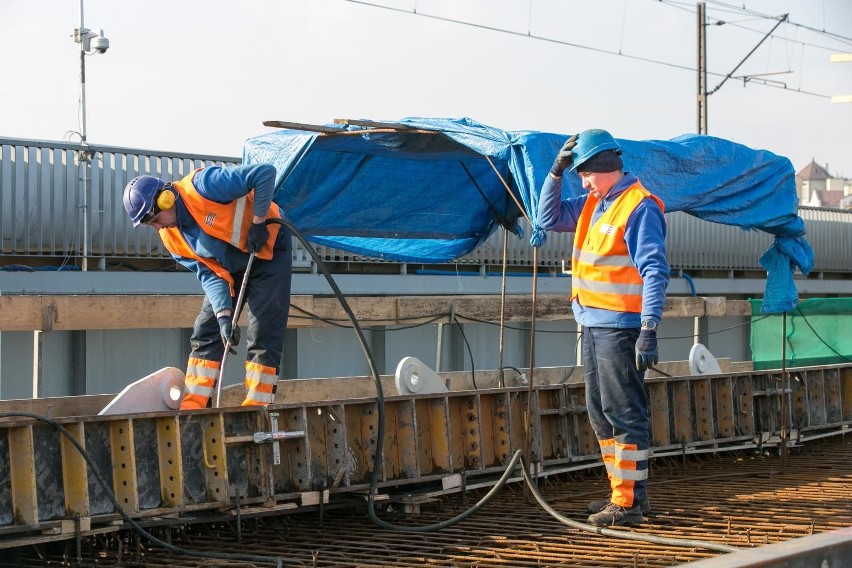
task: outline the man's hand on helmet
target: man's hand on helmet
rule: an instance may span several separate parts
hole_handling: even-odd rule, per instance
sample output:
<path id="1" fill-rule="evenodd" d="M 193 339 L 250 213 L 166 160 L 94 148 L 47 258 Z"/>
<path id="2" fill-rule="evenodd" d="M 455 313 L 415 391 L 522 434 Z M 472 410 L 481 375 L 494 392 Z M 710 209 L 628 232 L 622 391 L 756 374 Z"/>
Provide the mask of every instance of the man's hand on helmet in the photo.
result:
<path id="1" fill-rule="evenodd" d="M 550 172 L 555 177 L 561 177 L 564 171 L 572 166 L 574 158 L 574 154 L 573 150 L 577 144 L 578 135 L 576 134 L 568 139 L 558 153 L 552 166 Z"/>

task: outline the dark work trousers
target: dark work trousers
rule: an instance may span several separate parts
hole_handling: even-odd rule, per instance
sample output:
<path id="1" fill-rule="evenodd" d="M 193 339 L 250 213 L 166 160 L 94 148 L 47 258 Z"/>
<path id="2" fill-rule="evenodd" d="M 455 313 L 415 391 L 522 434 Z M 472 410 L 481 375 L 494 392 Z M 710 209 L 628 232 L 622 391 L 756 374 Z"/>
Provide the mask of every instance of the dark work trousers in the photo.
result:
<path id="1" fill-rule="evenodd" d="M 241 341 L 247 341 L 247 362 L 257 363 L 280 370 L 281 356 L 289 312 L 292 269 L 291 234 L 282 225 L 271 260 L 254 259 L 245 292 L 245 311 L 247 318 L 247 328 L 242 334 Z M 191 357 L 221 362 L 224 354 L 224 344 L 221 338 L 218 322 L 209 300 L 205 297 L 201 310 L 196 320 L 191 339 Z M 239 292 L 244 273 L 233 274 L 235 290 Z"/>
<path id="2" fill-rule="evenodd" d="M 591 425 L 601 445 L 603 456 L 613 485 L 614 493 L 618 492 L 634 503 L 641 503 L 646 493 L 650 423 L 648 405 L 644 384 L 644 378 L 635 365 L 635 346 L 640 329 L 593 328 L 583 327 L 583 359 L 587 409 Z M 624 491 L 615 487 L 621 481 Z M 613 482 L 613 470 L 619 479 Z"/>

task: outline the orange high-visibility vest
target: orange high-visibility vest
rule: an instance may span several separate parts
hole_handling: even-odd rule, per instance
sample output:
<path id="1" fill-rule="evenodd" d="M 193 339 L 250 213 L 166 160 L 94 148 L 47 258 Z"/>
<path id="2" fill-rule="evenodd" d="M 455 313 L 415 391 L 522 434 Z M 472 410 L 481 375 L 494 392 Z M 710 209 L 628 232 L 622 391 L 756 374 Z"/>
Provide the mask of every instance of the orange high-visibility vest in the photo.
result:
<path id="1" fill-rule="evenodd" d="M 643 198 L 652 197 L 664 212 L 664 206 L 661 200 L 646 190 L 638 181 L 619 195 L 593 226 L 591 222 L 594 211 L 600 200 L 590 194 L 579 217 L 575 235 L 572 257 L 572 300 L 576 298 L 584 306 L 623 312 L 641 313 L 643 282 L 638 270 L 632 263 L 624 236 L 628 218 Z"/>
<path id="2" fill-rule="evenodd" d="M 193 177 L 201 169 L 197 169 L 179 181 L 173 183 L 189 213 L 205 233 L 228 243 L 248 253 L 248 231 L 252 224 L 254 195 L 254 189 L 242 197 L 224 204 L 209 200 L 200 195 L 193 183 Z M 175 255 L 196 260 L 202 263 L 221 278 L 229 283 L 233 295 L 233 280 L 228 271 L 215 258 L 203 257 L 198 255 L 177 227 L 159 229 L 159 234 L 165 247 Z M 263 246 L 257 253 L 257 257 L 266 260 L 272 259 L 274 245 L 280 226 L 274 223 L 268 226 L 269 237 Z M 276 203 L 271 203 L 266 218 L 281 218 L 280 209 Z"/>

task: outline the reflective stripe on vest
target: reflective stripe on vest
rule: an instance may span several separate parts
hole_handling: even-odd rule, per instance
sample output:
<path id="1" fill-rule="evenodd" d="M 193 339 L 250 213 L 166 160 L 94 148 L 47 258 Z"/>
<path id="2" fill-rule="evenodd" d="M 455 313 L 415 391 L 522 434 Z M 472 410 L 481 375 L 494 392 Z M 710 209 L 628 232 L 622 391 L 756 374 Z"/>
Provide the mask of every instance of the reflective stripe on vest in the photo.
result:
<path id="1" fill-rule="evenodd" d="M 173 255 L 198 261 L 203 264 L 220 278 L 228 282 L 231 296 L 235 295 L 233 278 L 230 273 L 215 259 L 201 256 L 197 254 L 177 227 L 159 229 L 158 233 L 164 245 Z"/>
<path id="2" fill-rule="evenodd" d="M 582 306 L 607 309 L 614 311 L 641 313 L 643 282 L 637 268 L 633 265 L 624 237 L 627 221 L 642 199 L 649 197 L 655 200 L 664 212 L 664 206 L 661 200 L 651 194 L 637 181 L 618 196 L 605 212 L 592 225 L 592 217 L 600 200 L 590 194 L 578 219 L 572 256 L 572 300 L 576 298 Z"/>
<path id="3" fill-rule="evenodd" d="M 200 194 L 194 185 L 193 180 L 199 169 L 188 175 L 181 180 L 172 184 L 178 191 L 184 204 L 191 215 L 205 233 L 238 248 L 244 252 L 248 252 L 248 233 L 252 223 L 254 203 L 254 189 L 244 196 L 224 204 L 207 199 Z M 281 225 L 273 224 L 268 226 L 269 238 L 257 254 L 258 258 L 268 260 L 272 258 L 274 244 Z M 267 218 L 274 219 L 281 218 L 280 208 L 274 203 L 270 203 Z"/>
<path id="4" fill-rule="evenodd" d="M 248 361 L 245 364 L 246 378 L 245 376 L 246 397 L 241 406 L 263 405 L 272 403 L 274 401 L 278 378 L 278 370 L 275 368 Z"/>
<path id="5" fill-rule="evenodd" d="M 201 196 L 193 184 L 192 179 L 199 170 L 195 170 L 181 180 L 172 184 L 179 194 L 189 213 L 206 234 L 229 243 L 247 252 L 247 237 L 253 214 L 254 191 L 243 197 L 225 204 L 214 202 Z M 228 282 L 231 295 L 235 295 L 233 278 L 217 259 L 199 256 L 183 235 L 178 227 L 163 228 L 158 231 L 163 244 L 173 255 L 198 261 L 203 264 L 220 278 Z M 274 244 L 280 228 L 278 224 L 267 225 L 269 238 L 257 254 L 258 258 L 267 260 L 272 258 Z M 280 209 L 275 203 L 271 203 L 267 218 L 281 218 Z"/>

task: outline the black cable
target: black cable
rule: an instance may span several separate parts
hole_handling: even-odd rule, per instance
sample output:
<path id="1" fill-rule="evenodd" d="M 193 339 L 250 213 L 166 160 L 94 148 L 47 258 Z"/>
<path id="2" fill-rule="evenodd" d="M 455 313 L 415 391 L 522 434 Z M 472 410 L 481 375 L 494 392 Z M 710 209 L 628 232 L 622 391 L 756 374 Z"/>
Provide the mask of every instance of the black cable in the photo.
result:
<path id="1" fill-rule="evenodd" d="M 749 321 L 726 328 L 714 331 L 709 331 L 700 335 L 713 335 L 729 331 L 741 327 L 748 326 L 755 322 L 768 318 L 776 314 L 768 314 L 756 318 L 752 317 Z M 694 338 L 694 333 L 693 335 L 681 336 L 671 336 L 659 337 L 658 339 L 662 340 L 683 339 L 690 339 Z"/>
<path id="2" fill-rule="evenodd" d="M 291 317 L 303 319 L 311 319 L 325 322 L 331 326 L 335 327 L 348 329 L 353 326 L 340 323 L 350 320 L 346 319 L 338 319 L 326 318 L 312 312 L 294 304 L 290 304 L 290 307 L 307 315 L 305 316 L 291 316 Z M 410 325 L 384 324 L 393 326 L 394 330 L 372 330 L 375 331 L 393 331 L 411 329 L 431 324 L 449 315 L 448 313 L 442 313 L 434 316 L 426 321 Z M 373 320 L 369 319 L 362 319 L 362 321 L 373 322 L 385 322 L 388 320 L 378 319 Z M 409 318 L 397 318 L 398 321 L 404 321 L 408 319 L 414 320 L 421 319 L 420 317 L 413 317 Z"/>
<path id="3" fill-rule="evenodd" d="M 283 562 L 281 558 L 246 554 L 216 553 L 186 549 L 166 542 L 150 534 L 125 512 L 118 502 L 110 486 L 104 479 L 90 455 L 75 437 L 63 426 L 56 420 L 31 412 L 20 411 L 16 412 L 0 412 L 0 418 L 25 417 L 41 421 L 51 426 L 68 439 L 86 462 L 90 471 L 102 488 L 105 495 L 119 514 L 130 527 L 141 536 L 158 546 L 179 554 L 204 558 L 221 560 L 223 559 L 274 564 L 279 568 L 283 568 Z"/>
<path id="4" fill-rule="evenodd" d="M 631 540 L 655 543 L 656 544 L 702 548 L 728 553 L 743 550 L 739 548 L 698 540 L 677 539 L 669 538 L 598 527 L 575 521 L 564 516 L 550 506 L 540 493 L 529 473 L 529 467 L 522 461 L 521 469 L 526 483 L 538 503 L 545 511 L 562 524 L 588 532 L 594 532 L 602 535 Z"/>
<path id="5" fill-rule="evenodd" d="M 371 521 L 379 527 L 400 532 L 433 532 L 456 524 L 479 510 L 492 499 L 499 489 L 505 484 L 521 457 L 521 452 L 517 451 L 507 466 L 506 470 L 496 486 L 473 506 L 455 517 L 438 523 L 422 526 L 414 526 L 396 525 L 380 519 L 375 512 L 375 499 L 378 487 L 378 475 L 383 453 L 385 420 L 383 386 L 372 353 L 359 323 L 345 297 L 320 257 L 298 229 L 285 219 L 267 219 L 267 224 L 272 223 L 280 224 L 288 228 L 304 246 L 316 263 L 318 269 L 326 279 L 347 315 L 357 336 L 375 383 L 377 402 L 377 424 L 373 463 L 367 500 L 367 513 Z"/>
<path id="6" fill-rule="evenodd" d="M 570 372 L 561 380 L 560 384 L 566 384 L 575 371 L 577 367 L 575 363 L 571 368 Z M 582 338 L 582 334 L 580 330 L 575 344 L 575 359 L 576 361 L 576 356 L 579 349 L 580 342 Z"/>
<path id="7" fill-rule="evenodd" d="M 463 315 L 457 313 L 456 317 L 465 320 L 495 326 L 499 326 L 499 323 Z M 549 333 L 558 334 L 580 334 L 580 331 L 558 330 L 543 330 L 536 328 L 536 335 Z M 530 331 L 530 328 L 520 327 L 514 327 L 504 324 L 503 328 L 518 331 Z"/>
<path id="8" fill-rule="evenodd" d="M 817 338 L 836 355 L 842 359 L 847 362 L 852 362 L 852 359 L 849 358 L 842 354 L 837 351 L 822 338 L 815 329 L 810 323 L 807 318 L 798 306 L 796 310 Z"/>
<path id="9" fill-rule="evenodd" d="M 475 378 L 475 364 L 473 355 L 472 350 L 463 329 L 462 325 L 454 315 L 453 321 L 457 326 L 462 336 L 464 342 L 467 348 L 468 354 L 470 359 L 471 367 L 471 378 L 473 387 L 475 390 L 479 390 Z"/>
<path id="10" fill-rule="evenodd" d="M 298 238 L 309 252 L 334 292 L 348 316 L 356 333 L 374 379 L 376 388 L 378 422 L 370 484 L 367 501 L 368 516 L 373 523 L 382 528 L 402 532 L 431 532 L 455 525 L 481 509 L 491 500 L 507 481 L 520 460 L 524 478 L 541 505 L 546 511 L 560 520 L 583 530 L 626 539 L 660 543 L 677 546 L 699 547 L 726 552 L 732 552 L 740 549 L 702 541 L 671 539 L 594 527 L 573 521 L 562 516 L 548 505 L 541 497 L 529 475 L 528 468 L 521 459 L 522 450 L 516 451 L 496 485 L 474 505 L 451 519 L 425 526 L 414 526 L 396 525 L 383 520 L 376 515 L 374 507 L 378 484 L 379 465 L 383 462 L 382 457 L 384 442 L 384 427 L 385 423 L 383 387 L 372 354 L 362 330 L 350 306 L 331 275 L 315 250 L 292 224 L 282 218 L 267 220 L 267 223 L 277 223 L 285 226 Z"/>

